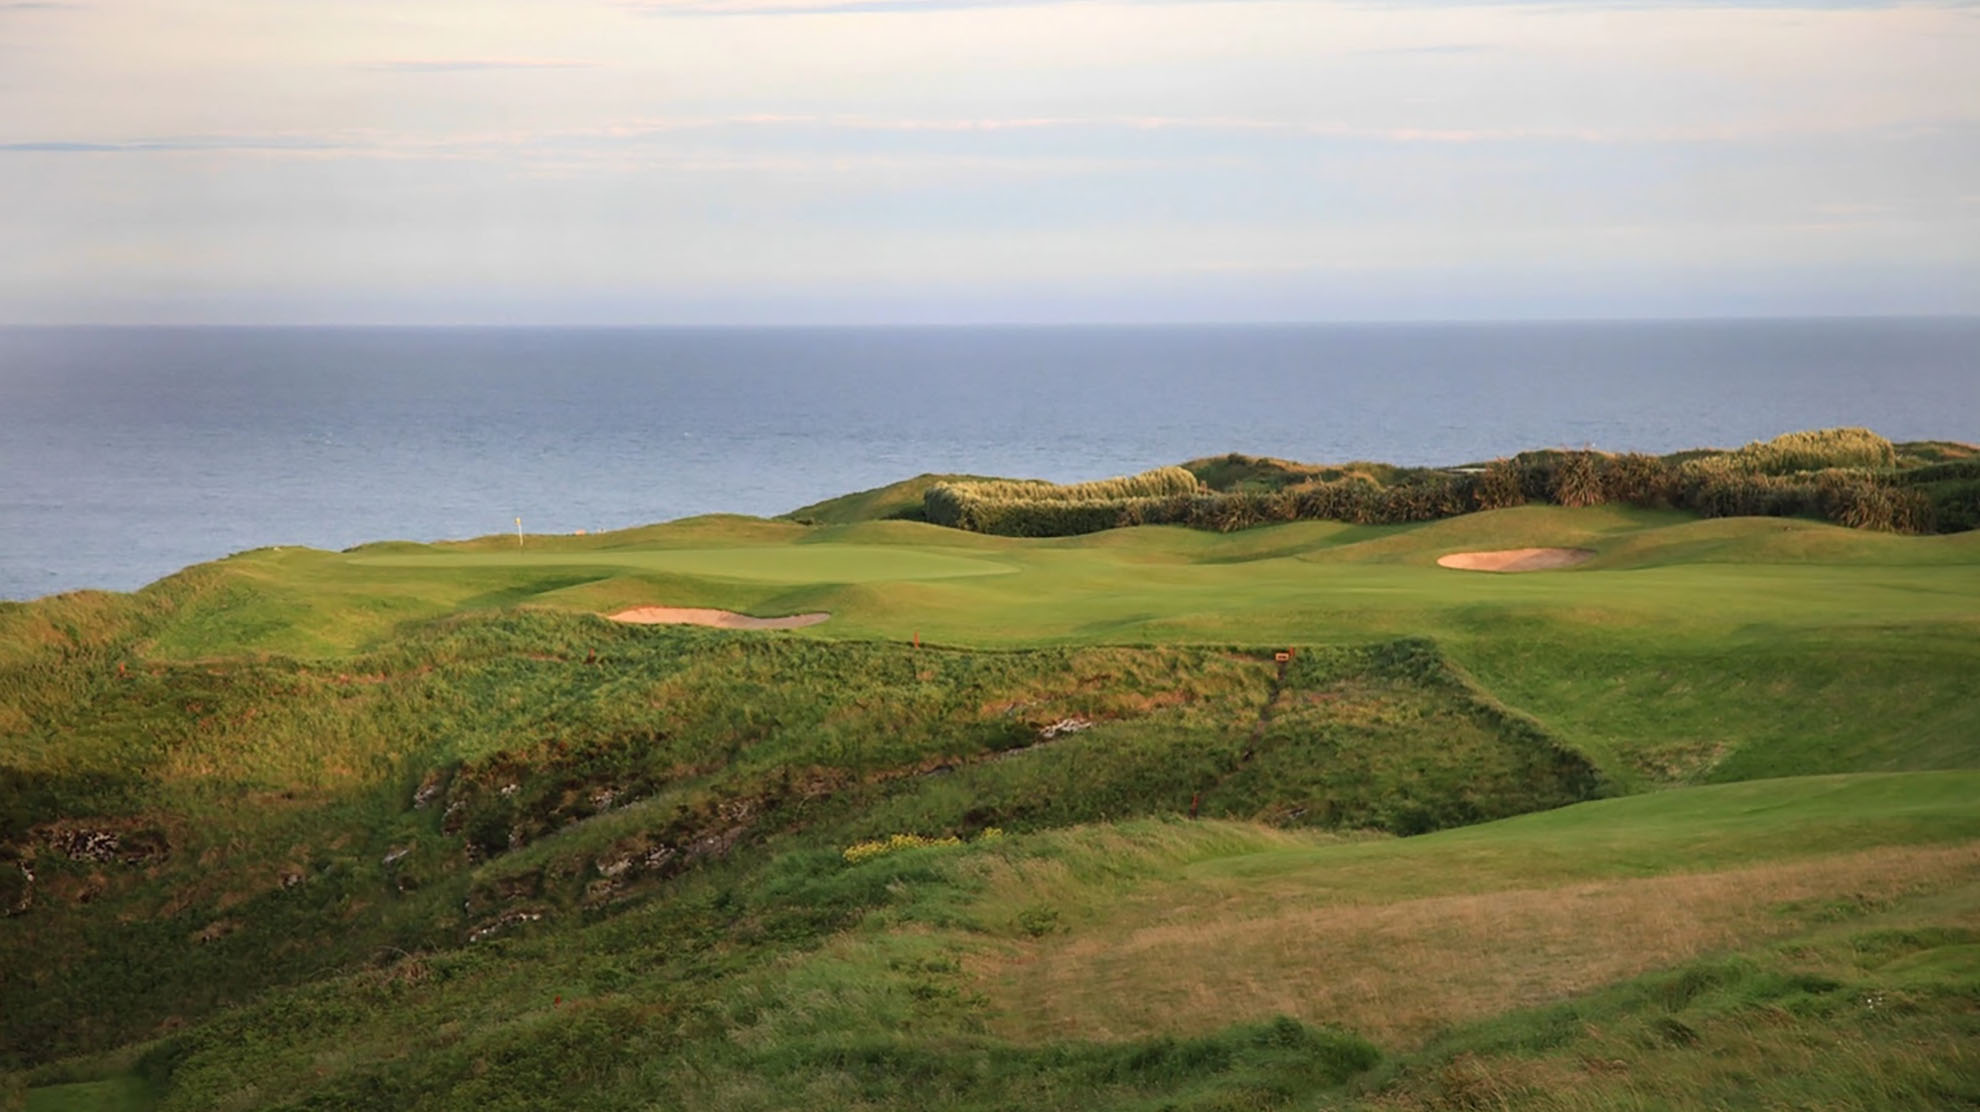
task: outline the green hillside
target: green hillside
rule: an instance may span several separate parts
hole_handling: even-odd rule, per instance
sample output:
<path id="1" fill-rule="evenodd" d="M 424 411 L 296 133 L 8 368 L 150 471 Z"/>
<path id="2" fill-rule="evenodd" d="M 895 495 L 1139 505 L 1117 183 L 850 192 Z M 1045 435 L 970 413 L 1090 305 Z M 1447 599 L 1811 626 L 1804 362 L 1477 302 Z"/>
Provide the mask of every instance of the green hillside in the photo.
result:
<path id="1" fill-rule="evenodd" d="M 84 592 L 0 606 L 0 1063 L 0 1108 L 1376 1108 L 1945 1107 L 1980 1099 L 1980 615 L 1980 533 L 1899 536 L 1792 517 L 1717 517 L 1621 505 L 1524 505 L 1400 525 L 1300 520 L 1227 533 L 1160 525 L 1033 540 L 889 519 L 923 480 L 771 521 L 722 515 L 603 535 L 256 550 L 190 569 L 130 595 Z M 656 606 L 832 616 L 818 626 L 770 633 L 622 624 L 603 615 Z M 1575 549 L 1586 562 L 1527 575 L 1452 570 L 1440 556 L 1527 548 Z M 1262 490 L 1296 465 L 1219 456 L 1196 480 Z"/>
<path id="2" fill-rule="evenodd" d="M 793 510 L 779 518 L 805 524 L 832 525 L 881 520 L 922 520 L 925 493 L 936 485 L 955 482 L 1002 481 L 986 476 L 929 473 L 875 488 L 834 497 Z"/>

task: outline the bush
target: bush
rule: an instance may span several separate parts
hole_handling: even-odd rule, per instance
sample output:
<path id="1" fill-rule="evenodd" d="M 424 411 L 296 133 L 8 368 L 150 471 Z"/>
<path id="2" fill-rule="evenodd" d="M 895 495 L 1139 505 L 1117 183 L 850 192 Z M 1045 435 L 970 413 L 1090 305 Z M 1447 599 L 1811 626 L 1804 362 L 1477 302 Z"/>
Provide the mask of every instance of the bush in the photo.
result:
<path id="1" fill-rule="evenodd" d="M 1600 479 L 1604 501 L 1625 503 L 1647 508 L 1664 508 L 1672 506 L 1680 495 L 1680 477 L 1677 469 L 1660 458 L 1636 453 L 1628 453 L 1602 458 Z"/>
<path id="2" fill-rule="evenodd" d="M 1600 504 L 1604 499 L 1600 468 L 1595 453 L 1583 451 L 1563 454 L 1554 470 L 1550 500 L 1561 506 L 1575 508 Z"/>
<path id="3" fill-rule="evenodd" d="M 1527 500 L 1523 491 L 1518 467 L 1509 460 L 1497 460 L 1473 478 L 1472 503 L 1480 511 L 1508 508 L 1524 504 Z"/>
<path id="4" fill-rule="evenodd" d="M 876 857 L 908 849 L 944 847 L 956 847 L 962 845 L 961 839 L 953 835 L 939 838 L 933 838 L 912 834 L 896 833 L 883 840 L 862 841 L 849 846 L 842 853 L 843 860 L 852 865 Z"/>
<path id="5" fill-rule="evenodd" d="M 1269 463 L 1282 484 L 1303 473 L 1305 481 L 1276 486 L 1234 481 L 1230 490 L 1205 490 L 1187 468 L 1169 467 L 1122 478 L 1068 485 L 1013 481 L 943 483 L 929 489 L 924 500 L 930 522 L 992 534 L 1034 537 L 1068 536 L 1127 526 L 1174 524 L 1223 532 L 1294 520 L 1329 520 L 1357 524 L 1408 524 L 1538 501 L 1574 508 L 1614 503 L 1689 510 L 1704 516 L 1813 516 L 1857 528 L 1899 532 L 1955 531 L 1980 526 L 1980 461 L 1963 460 L 1897 471 L 1894 445 L 1866 429 L 1841 428 L 1789 434 L 1728 452 L 1686 453 L 1666 457 L 1557 450 L 1526 452 L 1470 473 L 1368 464 L 1316 468 L 1235 455 L 1197 465 L 1254 471 Z"/>

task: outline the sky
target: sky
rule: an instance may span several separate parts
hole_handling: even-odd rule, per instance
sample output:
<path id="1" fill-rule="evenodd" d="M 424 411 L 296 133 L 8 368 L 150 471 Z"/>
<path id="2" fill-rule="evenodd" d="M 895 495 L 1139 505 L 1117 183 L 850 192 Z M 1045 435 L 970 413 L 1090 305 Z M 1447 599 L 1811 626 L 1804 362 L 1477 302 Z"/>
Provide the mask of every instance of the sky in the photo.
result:
<path id="1" fill-rule="evenodd" d="M 0 3 L 0 322 L 686 324 L 1417 320 L 1980 313 L 1980 4 L 1709 3 L 1225 0 L 80 0 Z"/>

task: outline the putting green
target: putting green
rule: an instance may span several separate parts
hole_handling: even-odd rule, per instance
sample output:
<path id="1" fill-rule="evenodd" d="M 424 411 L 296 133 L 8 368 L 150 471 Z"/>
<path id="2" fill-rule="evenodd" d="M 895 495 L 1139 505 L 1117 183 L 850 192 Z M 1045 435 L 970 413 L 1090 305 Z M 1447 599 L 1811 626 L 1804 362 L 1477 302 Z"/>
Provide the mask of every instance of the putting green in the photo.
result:
<path id="1" fill-rule="evenodd" d="M 785 545 L 659 550 L 594 550 L 494 553 L 484 552 L 401 553 L 350 557 L 347 562 L 359 566 L 419 569 L 505 568 L 612 568 L 792 584 L 845 583 L 946 579 L 1007 574 L 1019 570 L 1013 565 L 985 559 L 896 546 L 854 545 Z"/>

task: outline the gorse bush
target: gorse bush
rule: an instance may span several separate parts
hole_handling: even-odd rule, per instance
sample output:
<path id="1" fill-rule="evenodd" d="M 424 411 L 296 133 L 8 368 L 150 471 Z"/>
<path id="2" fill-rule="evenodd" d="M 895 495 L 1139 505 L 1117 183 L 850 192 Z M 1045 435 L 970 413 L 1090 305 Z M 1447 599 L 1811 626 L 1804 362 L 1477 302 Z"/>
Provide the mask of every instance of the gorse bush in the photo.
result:
<path id="1" fill-rule="evenodd" d="M 953 835 L 931 837 L 909 833 L 894 833 L 885 838 L 856 842 L 841 852 L 842 859 L 850 865 L 903 850 L 931 848 L 959 847 L 964 844 L 960 837 Z M 995 842 L 1005 835 L 1000 827 L 991 826 L 980 831 L 975 840 L 979 842 Z"/>
<path id="2" fill-rule="evenodd" d="M 883 840 L 862 841 L 849 846 L 842 852 L 843 859 L 851 865 L 876 857 L 903 850 L 944 847 L 960 847 L 963 843 L 959 837 L 953 835 L 935 838 L 912 834 L 896 833 Z"/>
<path id="3" fill-rule="evenodd" d="M 1980 525 L 1980 464 L 1963 460 L 1900 471 L 1892 442 L 1864 429 L 1846 428 L 1794 433 L 1731 451 L 1673 456 L 1554 450 L 1527 452 L 1479 468 L 1455 471 L 1359 464 L 1328 468 L 1237 455 L 1193 462 L 1194 471 L 1172 467 L 1115 480 L 1067 485 L 1033 482 L 953 483 L 929 489 L 925 513 L 930 522 L 987 533 L 1031 537 L 1068 536 L 1121 527 L 1170 524 L 1224 532 L 1293 520 L 1327 520 L 1358 524 L 1407 524 L 1535 502 L 1575 507 L 1615 504 L 1688 510 L 1704 516 L 1811 516 L 1861 529 L 1909 533 L 1959 531 Z M 1224 489 L 1204 489 L 1195 476 L 1210 476 Z"/>

